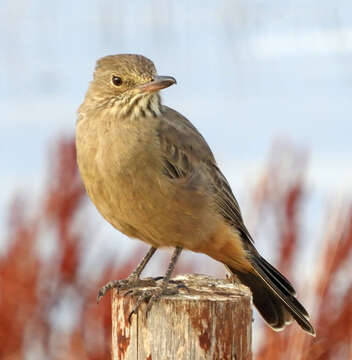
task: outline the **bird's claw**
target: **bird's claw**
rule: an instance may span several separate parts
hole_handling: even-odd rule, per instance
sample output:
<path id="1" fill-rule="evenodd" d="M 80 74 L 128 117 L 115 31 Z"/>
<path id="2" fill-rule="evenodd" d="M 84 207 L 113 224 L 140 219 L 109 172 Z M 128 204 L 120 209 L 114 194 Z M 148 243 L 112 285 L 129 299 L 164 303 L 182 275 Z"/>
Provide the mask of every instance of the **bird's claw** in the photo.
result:
<path id="1" fill-rule="evenodd" d="M 98 293 L 97 299 L 97 303 L 99 303 L 102 297 L 104 297 L 111 289 L 116 288 L 118 292 L 123 291 L 127 291 L 125 295 L 129 294 L 130 293 L 135 289 L 133 288 L 142 287 L 153 287 L 157 286 L 156 281 L 155 279 L 151 278 L 140 279 L 140 278 L 133 276 L 131 276 L 126 279 L 118 280 L 113 280 L 109 282 L 102 287 L 100 289 Z"/>
<path id="2" fill-rule="evenodd" d="M 173 287 L 172 288 L 166 287 L 158 286 L 154 288 L 146 290 L 133 289 L 128 292 L 130 296 L 137 296 L 136 303 L 128 318 L 130 323 L 133 314 L 137 314 L 138 309 L 143 302 L 147 302 L 146 312 L 145 313 L 147 317 L 154 303 L 159 300 L 162 296 L 167 295 L 174 295 L 178 294 L 179 286 Z"/>
<path id="3" fill-rule="evenodd" d="M 112 280 L 99 289 L 97 300 L 98 304 L 103 296 L 112 289 L 115 288 L 119 291 L 125 291 L 123 296 L 137 297 L 136 303 L 129 315 L 128 319 L 130 323 L 133 314 L 136 314 L 140 306 L 143 302 L 147 302 L 146 313 L 147 318 L 153 304 L 165 295 L 174 295 L 178 294 L 180 288 L 189 291 L 189 290 L 181 280 L 170 280 L 166 283 L 157 284 L 158 281 L 165 279 L 161 276 L 153 278 L 149 278 L 141 279 L 137 277 L 131 276 L 126 279 L 120 280 Z M 175 285 L 168 288 L 168 284 Z M 140 289 L 142 288 L 150 288 L 148 289 Z"/>

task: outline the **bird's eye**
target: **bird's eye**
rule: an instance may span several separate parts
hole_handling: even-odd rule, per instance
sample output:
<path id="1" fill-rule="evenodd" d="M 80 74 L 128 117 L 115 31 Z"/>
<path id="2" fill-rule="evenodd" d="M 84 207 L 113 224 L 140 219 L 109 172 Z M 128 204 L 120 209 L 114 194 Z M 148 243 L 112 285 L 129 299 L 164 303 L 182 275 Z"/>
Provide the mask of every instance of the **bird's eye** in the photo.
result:
<path id="1" fill-rule="evenodd" d="M 119 76 L 113 75 L 112 77 L 112 81 L 113 85 L 118 86 L 120 86 L 122 84 L 122 80 Z"/>

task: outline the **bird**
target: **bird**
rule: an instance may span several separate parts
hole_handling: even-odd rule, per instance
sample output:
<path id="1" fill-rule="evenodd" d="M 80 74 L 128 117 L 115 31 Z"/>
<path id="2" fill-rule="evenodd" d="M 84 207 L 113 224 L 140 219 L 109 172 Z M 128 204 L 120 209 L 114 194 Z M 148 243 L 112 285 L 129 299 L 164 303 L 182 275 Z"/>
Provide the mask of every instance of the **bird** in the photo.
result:
<path id="1" fill-rule="evenodd" d="M 194 125 L 183 115 L 162 103 L 160 91 L 177 83 L 175 77 L 158 75 L 153 62 L 143 55 L 129 54 L 117 54 L 103 57 L 97 61 L 93 77 L 83 101 L 78 110 L 76 126 L 76 148 L 78 168 L 88 195 L 102 216 L 116 229 L 131 238 L 138 239 L 150 245 L 150 249 L 135 270 L 125 279 L 111 281 L 99 290 L 98 300 L 114 287 L 120 290 L 133 289 L 144 280 L 139 277 L 149 260 L 159 248 L 174 248 L 169 266 L 159 285 L 141 295 L 136 304 L 146 301 L 150 310 L 151 304 L 167 293 L 171 275 L 183 249 L 205 254 L 225 265 L 226 269 L 251 290 L 254 305 L 268 325 L 278 332 L 294 320 L 305 331 L 315 337 L 315 331 L 307 311 L 296 297 L 296 293 L 290 281 L 261 256 L 256 249 L 252 238 L 245 225 L 239 205 L 207 142 Z"/>

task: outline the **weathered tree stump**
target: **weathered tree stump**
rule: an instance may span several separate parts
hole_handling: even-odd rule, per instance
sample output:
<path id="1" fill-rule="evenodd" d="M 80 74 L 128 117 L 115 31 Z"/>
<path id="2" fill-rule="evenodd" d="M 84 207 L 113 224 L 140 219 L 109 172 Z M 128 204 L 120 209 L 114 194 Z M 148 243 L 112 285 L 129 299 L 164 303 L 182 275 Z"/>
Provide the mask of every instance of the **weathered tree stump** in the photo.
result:
<path id="1" fill-rule="evenodd" d="M 136 302 L 136 298 L 119 294 L 114 288 L 112 296 L 112 360 L 202 360 L 206 359 L 227 360 L 246 360 L 251 359 L 251 326 L 252 322 L 251 295 L 249 289 L 239 284 L 233 284 L 226 280 L 220 280 L 200 275 L 188 275 L 175 277 L 173 280 L 180 280 L 187 286 L 188 291 L 181 288 L 178 294 L 164 297 L 154 304 L 147 317 L 145 313 L 146 305 L 142 303 L 136 315 L 132 315 L 130 324 L 128 318 Z"/>

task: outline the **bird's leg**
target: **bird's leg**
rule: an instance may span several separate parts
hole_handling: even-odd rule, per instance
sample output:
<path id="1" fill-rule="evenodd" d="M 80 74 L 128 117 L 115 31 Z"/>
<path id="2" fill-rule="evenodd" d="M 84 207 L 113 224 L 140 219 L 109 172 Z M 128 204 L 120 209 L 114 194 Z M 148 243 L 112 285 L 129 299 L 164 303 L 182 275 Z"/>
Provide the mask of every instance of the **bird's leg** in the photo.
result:
<path id="1" fill-rule="evenodd" d="M 134 287 L 139 286 L 151 286 L 155 285 L 155 280 L 150 278 L 144 280 L 140 279 L 140 275 L 151 258 L 157 249 L 151 246 L 149 250 L 146 254 L 135 270 L 125 279 L 119 280 L 113 280 L 109 282 L 102 287 L 100 289 L 98 293 L 97 300 L 98 303 L 105 294 L 111 289 L 116 288 L 119 290 L 128 290 Z"/>
<path id="2" fill-rule="evenodd" d="M 179 287 L 172 289 L 168 289 L 168 285 L 170 281 L 170 278 L 173 272 L 178 258 L 182 250 L 182 247 L 176 246 L 176 247 L 171 257 L 169 265 L 164 277 L 162 279 L 162 283 L 158 286 L 153 289 L 150 289 L 143 292 L 138 298 L 135 306 L 131 313 L 130 312 L 129 319 L 130 319 L 132 314 L 135 313 L 142 302 L 146 301 L 148 302 L 146 312 L 148 314 L 154 302 L 158 300 L 162 295 L 170 295 L 177 294 Z"/>
<path id="3" fill-rule="evenodd" d="M 137 279 L 141 276 L 140 275 L 151 258 L 154 254 L 156 250 L 156 248 L 152 246 L 150 248 L 142 260 L 134 271 L 130 274 L 128 278 L 133 279 Z"/>

